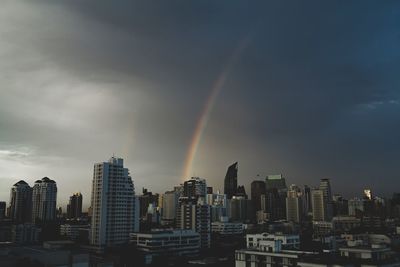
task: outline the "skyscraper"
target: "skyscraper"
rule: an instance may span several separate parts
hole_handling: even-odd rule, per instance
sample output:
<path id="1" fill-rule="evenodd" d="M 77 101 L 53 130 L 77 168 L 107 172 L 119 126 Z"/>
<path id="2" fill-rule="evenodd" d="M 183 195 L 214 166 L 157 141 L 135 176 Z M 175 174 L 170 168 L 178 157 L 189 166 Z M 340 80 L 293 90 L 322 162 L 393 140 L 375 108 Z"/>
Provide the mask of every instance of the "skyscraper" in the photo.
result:
<path id="1" fill-rule="evenodd" d="M 266 183 L 265 205 L 267 213 L 269 214 L 271 220 L 281 220 L 286 218 L 286 204 L 287 190 L 285 178 L 280 174 L 278 175 L 271 175 L 267 176 L 265 183 Z"/>
<path id="2" fill-rule="evenodd" d="M 134 185 L 130 176 L 128 169 L 123 167 L 123 159 L 112 157 L 109 161 L 95 164 L 92 185 L 91 208 L 92 206 L 91 238 L 89 243 L 100 248 L 111 247 L 122 244 L 128 243 L 129 239 L 129 234 L 138 230 L 138 214 L 136 210 L 136 201 L 134 190 Z"/>
<path id="3" fill-rule="evenodd" d="M 32 189 L 25 181 L 21 180 L 19 182 L 15 183 L 11 189 L 10 198 L 10 205 L 9 216 L 11 220 L 17 223 L 23 223 L 30 222 L 32 218 L 31 214 L 32 210 Z"/>
<path id="4" fill-rule="evenodd" d="M 207 192 L 207 188 L 205 179 L 202 179 L 198 177 L 193 177 L 187 181 L 184 182 L 183 189 L 183 196 L 186 197 L 192 198 L 196 198 L 196 199 L 200 197 L 204 199 L 205 199 Z"/>
<path id="5" fill-rule="evenodd" d="M 34 185 L 32 191 L 32 218 L 33 222 L 50 222 L 56 220 L 56 213 L 57 205 L 56 207 L 57 193 L 57 187 L 56 182 L 47 177 L 45 177 L 40 180 L 37 180 Z"/>
<path id="6" fill-rule="evenodd" d="M 331 221 L 330 220 L 332 219 L 333 215 L 333 203 L 331 187 L 329 179 L 321 179 L 319 189 L 323 191 L 324 199 L 324 204 L 325 216 L 324 214 L 325 220 Z"/>
<path id="7" fill-rule="evenodd" d="M 178 192 L 174 190 L 174 191 L 166 191 L 162 198 L 162 219 L 164 223 L 169 224 L 174 224 L 176 218 L 177 208 L 179 207 L 179 203 L 178 201 L 179 197 L 179 193 Z"/>
<path id="8" fill-rule="evenodd" d="M 302 193 L 300 189 L 300 188 L 295 185 L 292 184 L 289 188 L 287 193 L 286 204 L 286 214 L 287 220 L 293 222 L 300 223 L 302 219 Z"/>
<path id="9" fill-rule="evenodd" d="M 237 185 L 238 169 L 238 162 L 235 162 L 235 163 L 228 167 L 224 182 L 224 192 L 227 196 L 228 199 L 230 199 L 237 193 L 237 189 L 238 183 Z"/>
<path id="10" fill-rule="evenodd" d="M 312 207 L 313 221 L 325 221 L 326 219 L 325 214 L 326 216 L 325 207 L 326 207 L 325 204 L 324 191 L 320 189 L 312 189 L 311 192 L 312 203 Z"/>
<path id="11" fill-rule="evenodd" d="M 81 217 L 82 215 L 82 194 L 80 193 L 76 193 L 71 196 L 70 195 L 69 203 L 67 206 L 67 217 L 72 219 L 76 219 Z"/>
<path id="12" fill-rule="evenodd" d="M 177 225 L 179 229 L 193 230 L 200 234 L 200 243 L 202 248 L 210 248 L 211 242 L 211 213 L 210 206 L 206 204 L 202 203 L 194 203 L 195 199 L 191 198 L 184 197 L 180 199 L 180 203 L 179 208 L 177 214 Z"/>
<path id="13" fill-rule="evenodd" d="M 256 180 L 251 183 L 251 199 L 253 203 L 255 210 L 256 211 L 262 210 L 261 209 L 261 195 L 265 195 L 266 190 L 266 186 L 264 181 L 260 180 Z"/>

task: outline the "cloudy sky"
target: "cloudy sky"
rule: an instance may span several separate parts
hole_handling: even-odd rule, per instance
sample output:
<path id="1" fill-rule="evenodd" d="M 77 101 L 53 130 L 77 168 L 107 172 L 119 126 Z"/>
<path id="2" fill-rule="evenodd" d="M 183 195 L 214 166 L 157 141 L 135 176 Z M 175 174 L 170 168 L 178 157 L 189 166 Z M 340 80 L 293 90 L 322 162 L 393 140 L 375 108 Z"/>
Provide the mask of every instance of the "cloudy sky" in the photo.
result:
<path id="1" fill-rule="evenodd" d="M 133 177 L 137 193 L 143 186 L 154 192 L 163 192 L 180 183 L 196 127 L 207 109 L 207 116 L 189 174 L 206 178 L 209 185 L 221 190 L 227 166 L 239 160 L 239 183 L 247 185 L 259 174 L 284 173 L 289 183 L 317 185 L 320 178 L 330 178 L 334 192 L 350 196 L 358 194 L 367 186 L 378 194 L 388 196 L 394 191 L 400 191 L 399 167 L 400 147 L 400 3 L 396 1 L 215 1 L 145 1 L 3 0 L 0 12 L 0 200 L 8 201 L 10 187 L 21 178 L 32 184 L 34 180 L 46 176 L 56 180 L 59 190 L 58 201 L 63 205 L 74 191 L 81 191 L 88 206 L 93 164 L 106 160 L 114 154 L 123 158 Z M 214 85 L 219 81 L 217 92 Z"/>

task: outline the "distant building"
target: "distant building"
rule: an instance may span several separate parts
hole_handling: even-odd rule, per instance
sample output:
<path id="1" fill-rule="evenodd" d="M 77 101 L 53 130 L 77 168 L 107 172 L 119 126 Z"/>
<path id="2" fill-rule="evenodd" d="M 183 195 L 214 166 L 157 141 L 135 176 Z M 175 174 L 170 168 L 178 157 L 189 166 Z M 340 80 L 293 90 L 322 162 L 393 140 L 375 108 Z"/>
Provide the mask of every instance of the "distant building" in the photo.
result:
<path id="1" fill-rule="evenodd" d="M 325 220 L 329 221 L 332 219 L 333 215 L 332 191 L 331 190 L 330 180 L 328 179 L 321 179 L 319 189 L 323 191 L 324 201 L 324 212 L 325 212 L 324 216 Z"/>
<path id="2" fill-rule="evenodd" d="M 348 200 L 348 210 L 349 216 L 360 216 L 364 211 L 364 200 L 359 198 L 353 198 Z"/>
<path id="3" fill-rule="evenodd" d="M 5 219 L 6 215 L 6 202 L 0 201 L 0 221 L 4 219 Z"/>
<path id="4" fill-rule="evenodd" d="M 21 180 L 13 185 L 11 189 L 10 199 L 9 216 L 12 221 L 16 223 L 24 223 L 31 222 L 32 218 L 32 189 L 25 181 Z"/>
<path id="5" fill-rule="evenodd" d="M 202 248 L 210 248 L 211 244 L 211 211 L 209 205 L 200 203 L 196 204 L 192 202 L 194 200 L 189 198 L 190 199 L 182 199 L 178 210 L 177 217 L 177 225 L 179 229 L 192 230 L 200 234 L 200 243 Z"/>
<path id="6" fill-rule="evenodd" d="M 90 226 L 87 224 L 71 224 L 67 223 L 65 224 L 61 224 L 60 227 L 60 235 L 72 240 L 77 240 L 83 237 L 86 238 L 90 237 L 89 236 Z"/>
<path id="7" fill-rule="evenodd" d="M 303 207 L 302 200 L 302 193 L 300 189 L 295 185 L 291 185 L 287 193 L 286 202 L 286 217 L 288 221 L 293 222 L 300 223 L 302 219 L 303 211 L 302 212 Z"/>
<path id="8" fill-rule="evenodd" d="M 198 198 L 200 197 L 205 198 L 207 193 L 207 187 L 205 179 L 202 179 L 198 177 L 192 177 L 192 178 L 184 182 L 183 189 L 183 196 L 185 197 L 194 198 Z"/>
<path id="9" fill-rule="evenodd" d="M 248 200 L 243 197 L 233 196 L 233 198 L 229 200 L 228 199 L 227 210 L 227 214 L 231 221 L 236 222 L 243 222 L 243 223 L 250 220 L 255 212 L 252 206 L 252 204 L 251 200 Z"/>
<path id="10" fill-rule="evenodd" d="M 265 205 L 266 212 L 269 213 L 270 220 L 274 221 L 275 220 L 281 220 L 286 219 L 286 206 L 287 188 L 285 178 L 280 174 L 278 175 L 268 175 L 265 181 L 266 186 Z"/>
<path id="11" fill-rule="evenodd" d="M 238 182 L 237 184 L 238 172 L 238 162 L 235 162 L 235 163 L 228 167 L 228 168 L 224 181 L 224 194 L 228 195 L 227 196 L 227 199 L 231 199 L 237 192 Z"/>
<path id="12" fill-rule="evenodd" d="M 129 234 L 138 230 L 138 214 L 135 210 L 136 206 L 136 201 L 134 189 L 134 185 L 130 176 L 128 169 L 124 167 L 122 158 L 118 158 L 112 157 L 109 161 L 95 164 L 93 177 L 92 188 L 91 206 L 93 211 L 92 213 L 90 243 L 100 248 L 117 246 L 123 244 L 128 243 L 129 239 Z"/>
<path id="13" fill-rule="evenodd" d="M 161 256 L 164 257 L 179 257 L 184 256 L 189 257 L 198 256 L 200 249 L 200 235 L 192 230 L 157 230 L 146 233 L 130 233 L 130 243 L 136 245 L 137 249 L 145 253 L 145 263 L 149 264 L 153 263 L 154 259 Z"/>
<path id="14" fill-rule="evenodd" d="M 265 195 L 266 191 L 266 186 L 265 181 L 260 180 L 256 180 L 251 183 L 251 199 L 253 203 L 255 210 L 257 211 L 261 210 L 261 195 Z"/>
<path id="15" fill-rule="evenodd" d="M 212 222 L 211 226 L 212 230 L 213 233 L 217 233 L 221 235 L 238 235 L 243 234 L 243 224 L 239 222 L 228 222 L 228 218 L 227 217 L 223 217 L 223 219 L 219 222 Z"/>
<path id="16" fill-rule="evenodd" d="M 72 219 L 76 219 L 81 217 L 82 215 L 82 194 L 80 193 L 76 193 L 72 195 L 69 200 L 69 204 L 67 206 L 67 217 Z"/>
<path id="17" fill-rule="evenodd" d="M 36 181 L 33 187 L 32 194 L 32 218 L 33 222 L 48 222 L 55 221 L 56 219 L 57 205 L 56 207 L 57 195 L 57 187 L 56 182 L 47 177 L 45 177 L 40 180 Z"/>
<path id="18" fill-rule="evenodd" d="M 263 242 L 271 240 L 277 241 L 281 242 L 280 246 L 283 248 L 288 249 L 298 249 L 300 246 L 300 239 L 299 235 L 287 234 L 277 233 L 273 234 L 269 233 L 262 233 L 260 234 L 247 234 L 246 237 L 246 244 L 247 248 L 252 249 L 259 249 L 261 245 L 262 247 Z"/>
<path id="19" fill-rule="evenodd" d="M 313 221 L 324 221 L 325 219 L 325 209 L 324 200 L 325 202 L 324 194 L 323 190 L 317 189 L 312 189 L 311 192 L 312 203 L 312 207 Z"/>
<path id="20" fill-rule="evenodd" d="M 29 244 L 36 243 L 39 241 L 39 237 L 41 230 L 41 229 L 35 226 L 35 224 L 30 223 L 27 223 L 23 224 L 16 224 L 12 226 L 11 233 L 12 242 L 16 243 L 17 244 Z"/>
<path id="21" fill-rule="evenodd" d="M 162 221 L 166 223 L 167 224 L 173 224 L 175 223 L 177 210 L 179 206 L 179 202 L 178 201 L 179 197 L 179 193 L 176 191 L 166 191 L 162 197 Z"/>
<path id="22" fill-rule="evenodd" d="M 227 216 L 227 203 L 228 201 L 225 194 L 220 194 L 219 194 L 218 190 L 217 193 L 209 194 L 207 194 L 207 204 L 210 205 L 211 209 L 211 221 L 213 222 L 220 221 L 221 216 L 222 217 Z"/>

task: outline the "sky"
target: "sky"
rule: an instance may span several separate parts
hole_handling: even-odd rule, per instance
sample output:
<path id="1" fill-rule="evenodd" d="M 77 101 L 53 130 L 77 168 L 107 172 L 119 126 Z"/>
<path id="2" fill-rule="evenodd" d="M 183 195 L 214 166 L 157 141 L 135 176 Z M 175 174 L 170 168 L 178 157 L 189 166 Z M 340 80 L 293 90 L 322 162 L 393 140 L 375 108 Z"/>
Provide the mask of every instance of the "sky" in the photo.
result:
<path id="1" fill-rule="evenodd" d="M 21 178 L 32 185 L 35 180 L 47 176 L 55 180 L 58 186 L 58 204 L 64 206 L 72 192 L 82 191 L 85 207 L 90 204 L 91 181 L 94 163 L 106 161 L 113 155 L 124 158 L 139 194 L 144 186 L 154 192 L 162 193 L 181 183 L 188 176 L 200 176 L 216 189 L 223 190 L 223 181 L 228 165 L 239 161 L 239 184 L 244 184 L 249 195 L 251 181 L 269 174 L 282 173 L 290 184 L 317 186 L 321 178 L 330 178 L 333 192 L 349 197 L 361 194 L 362 188 L 370 188 L 378 195 L 389 196 L 395 191 L 400 191 L 399 167 L 400 149 L 400 1 L 205 1 L 61 0 L 3 0 L 0 12 L 0 200 L 9 201 L 10 187 Z"/>

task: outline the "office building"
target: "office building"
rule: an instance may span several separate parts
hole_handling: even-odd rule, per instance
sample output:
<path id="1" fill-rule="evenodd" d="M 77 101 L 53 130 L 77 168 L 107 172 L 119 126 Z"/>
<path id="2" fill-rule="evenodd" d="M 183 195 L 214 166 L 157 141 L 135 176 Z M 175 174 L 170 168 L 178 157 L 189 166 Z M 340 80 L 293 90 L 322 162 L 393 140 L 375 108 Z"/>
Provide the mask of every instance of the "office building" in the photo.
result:
<path id="1" fill-rule="evenodd" d="M 80 193 L 76 193 L 72 195 L 69 200 L 69 204 L 67 206 L 67 217 L 71 219 L 77 219 L 81 217 L 82 215 L 82 194 Z"/>
<path id="2" fill-rule="evenodd" d="M 324 208 L 325 216 L 324 214 L 325 220 L 331 220 L 333 216 L 333 200 L 332 196 L 331 187 L 329 179 L 321 179 L 319 189 L 323 191 L 324 201 Z"/>
<path id="3" fill-rule="evenodd" d="M 251 199 L 253 203 L 254 207 L 255 210 L 257 211 L 261 210 L 261 195 L 265 195 L 266 191 L 266 186 L 265 181 L 260 180 L 256 180 L 251 183 Z"/>
<path id="4" fill-rule="evenodd" d="M 238 162 L 235 162 L 235 163 L 228 167 L 228 168 L 224 181 L 224 194 L 226 194 L 227 195 L 227 199 L 231 199 L 237 193 L 238 181 L 237 182 L 238 176 Z"/>
<path id="5" fill-rule="evenodd" d="M 173 224 L 175 223 L 177 210 L 179 206 L 179 202 L 178 201 L 179 197 L 179 193 L 176 191 L 168 191 L 163 194 L 162 199 L 162 219 L 163 223 L 168 224 Z"/>
<path id="6" fill-rule="evenodd" d="M 183 189 L 183 195 L 184 197 L 195 198 L 200 198 L 200 197 L 205 199 L 207 192 L 207 187 L 205 179 L 202 179 L 198 177 L 193 177 L 187 181 L 184 182 Z"/>
<path id="7" fill-rule="evenodd" d="M 21 180 L 13 185 L 11 189 L 10 199 L 9 216 L 11 220 L 15 223 L 22 223 L 31 222 L 32 218 L 31 213 L 32 215 L 32 189 L 25 181 Z"/>
<path id="8" fill-rule="evenodd" d="M 286 219 L 286 206 L 287 188 L 285 178 L 280 174 L 278 175 L 270 175 L 266 177 L 265 184 L 266 184 L 265 205 L 266 212 L 269 213 L 269 218 L 274 221 L 277 220 L 282 220 Z"/>
<path id="9" fill-rule="evenodd" d="M 33 222 L 48 222 L 55 221 L 56 219 L 57 205 L 56 207 L 57 195 L 57 187 L 56 182 L 47 177 L 45 177 L 40 180 L 37 180 L 34 185 L 32 191 L 32 218 Z"/>
<path id="10" fill-rule="evenodd" d="M 302 201 L 302 193 L 300 189 L 300 188 L 295 185 L 291 185 L 287 193 L 286 202 L 286 215 L 287 221 L 298 223 L 300 223 L 302 219 L 303 212 L 302 210 L 303 206 Z"/>
<path id="11" fill-rule="evenodd" d="M 138 230 L 139 226 L 139 222 L 133 181 L 130 176 L 128 169 L 124 167 L 122 158 L 111 157 L 109 161 L 95 164 L 92 185 L 92 191 L 91 202 L 92 212 L 90 242 L 91 244 L 100 248 L 111 247 L 128 243 L 129 239 L 129 234 Z"/>
<path id="12" fill-rule="evenodd" d="M 313 221 L 324 221 L 325 219 L 325 207 L 324 200 L 325 202 L 324 194 L 323 190 L 317 189 L 312 189 L 311 192 L 312 203 L 312 207 Z"/>

